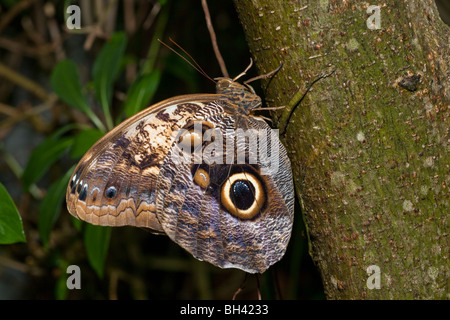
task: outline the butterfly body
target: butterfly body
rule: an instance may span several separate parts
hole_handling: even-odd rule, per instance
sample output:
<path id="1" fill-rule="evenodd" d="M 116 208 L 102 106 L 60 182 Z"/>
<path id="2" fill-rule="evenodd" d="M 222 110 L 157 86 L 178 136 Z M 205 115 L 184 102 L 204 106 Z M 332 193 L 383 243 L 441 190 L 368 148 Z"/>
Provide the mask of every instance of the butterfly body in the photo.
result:
<path id="1" fill-rule="evenodd" d="M 93 224 L 113 226 L 127 225 L 150 228 L 153 232 L 165 234 L 197 258 L 223 268 L 233 267 L 252 273 L 263 272 L 284 255 L 292 230 L 294 197 L 290 164 L 284 148 L 265 121 L 252 115 L 252 111 L 262 104 L 260 98 L 245 86 L 222 77 L 217 84 L 217 93 L 178 96 L 158 103 L 142 111 L 119 125 L 94 144 L 80 161 L 68 185 L 66 198 L 69 212 L 76 217 Z M 253 132 L 262 133 L 268 136 L 270 140 L 255 140 L 258 153 L 277 156 L 276 171 L 266 171 L 267 161 L 254 156 L 255 151 L 236 138 L 240 131 L 249 133 L 247 139 L 253 139 Z"/>

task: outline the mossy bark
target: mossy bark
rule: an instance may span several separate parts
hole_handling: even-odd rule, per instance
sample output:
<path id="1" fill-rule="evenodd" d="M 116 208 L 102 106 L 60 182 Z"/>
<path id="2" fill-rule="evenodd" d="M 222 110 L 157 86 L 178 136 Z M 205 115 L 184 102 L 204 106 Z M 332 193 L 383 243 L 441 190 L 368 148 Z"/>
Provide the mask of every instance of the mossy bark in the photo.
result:
<path id="1" fill-rule="evenodd" d="M 326 294 L 329 299 L 447 299 L 449 274 L 448 249 L 449 188 L 450 184 L 449 129 L 450 72 L 449 67 L 449 26 L 442 23 L 433 0 L 393 1 L 334 1 L 234 0 L 253 56 L 260 73 L 270 72 L 283 62 L 283 68 L 270 82 L 264 94 L 270 106 L 287 106 L 284 110 L 273 114 L 274 122 L 285 134 L 281 138 L 289 152 L 295 179 L 296 194 L 301 201 L 303 214 L 308 230 L 312 256 L 321 272 Z M 370 4 L 380 6 L 381 29 L 372 30 L 365 24 L 374 12 L 366 13 Z M 367 268 L 372 265 L 378 266 L 381 287 L 370 289 L 377 283 L 376 274 L 368 274 Z M 397 84 L 404 79 L 407 87 L 410 91 Z M 294 107 L 290 123 L 285 123 Z"/>

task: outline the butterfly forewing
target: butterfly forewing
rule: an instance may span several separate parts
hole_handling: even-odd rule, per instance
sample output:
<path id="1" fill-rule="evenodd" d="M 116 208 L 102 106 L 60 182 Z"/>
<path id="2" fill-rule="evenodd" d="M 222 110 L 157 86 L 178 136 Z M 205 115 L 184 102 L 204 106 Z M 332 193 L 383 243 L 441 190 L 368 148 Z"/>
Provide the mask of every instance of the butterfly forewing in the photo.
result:
<path id="1" fill-rule="evenodd" d="M 76 217 L 94 224 L 112 226 L 130 225 L 150 228 L 158 232 L 163 231 L 156 216 L 155 194 L 159 171 L 174 139 L 173 133 L 191 119 L 195 113 L 207 103 L 216 99 L 221 96 L 215 95 L 187 95 L 164 101 L 145 110 L 124 122 L 108 133 L 95 144 L 91 148 L 80 161 L 72 176 L 67 191 L 66 198 L 69 212 Z"/>

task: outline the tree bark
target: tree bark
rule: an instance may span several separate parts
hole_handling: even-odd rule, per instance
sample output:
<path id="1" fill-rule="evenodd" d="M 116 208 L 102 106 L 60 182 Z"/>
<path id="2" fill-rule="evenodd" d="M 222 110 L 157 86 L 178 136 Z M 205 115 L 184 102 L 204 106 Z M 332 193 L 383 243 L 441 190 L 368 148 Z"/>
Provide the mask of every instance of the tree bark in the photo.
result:
<path id="1" fill-rule="evenodd" d="M 449 66 L 449 26 L 443 23 L 433 0 L 360 1 L 334 1 L 234 0 L 253 56 L 260 73 L 267 73 L 283 63 L 281 71 L 269 82 L 264 94 L 270 106 L 287 106 L 273 115 L 274 122 L 284 134 L 281 138 L 290 154 L 297 195 L 300 200 L 304 219 L 308 229 L 310 252 L 321 273 L 327 299 L 448 299 L 448 226 L 450 173 L 449 140 L 449 100 L 450 95 Z M 367 7 L 372 4 L 380 7 L 381 29 L 368 29 L 366 22 L 374 12 L 367 13 Z M 379 275 L 380 289 L 376 287 Z M 375 270 L 368 273 L 369 265 Z"/>

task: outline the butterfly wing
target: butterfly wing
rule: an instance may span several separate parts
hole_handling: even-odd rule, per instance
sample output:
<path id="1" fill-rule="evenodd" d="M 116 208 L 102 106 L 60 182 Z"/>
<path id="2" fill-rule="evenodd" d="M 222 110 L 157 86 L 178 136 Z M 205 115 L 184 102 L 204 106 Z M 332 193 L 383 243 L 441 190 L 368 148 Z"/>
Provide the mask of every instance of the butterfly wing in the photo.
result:
<path id="1" fill-rule="evenodd" d="M 72 176 L 66 192 L 66 199 L 68 210 L 73 216 L 93 224 L 108 226 L 119 226 L 128 225 L 151 228 L 154 232 L 164 232 L 156 215 L 156 185 L 161 167 L 173 143 L 173 133 L 192 119 L 194 115 L 208 103 L 218 99 L 221 95 L 209 94 L 204 95 L 185 95 L 166 100 L 151 106 L 120 124 L 95 143 L 79 162 Z"/>
<path id="2" fill-rule="evenodd" d="M 199 121 L 211 129 L 218 129 L 224 138 L 223 143 L 233 139 L 237 128 L 253 129 L 273 134 L 265 122 L 254 117 L 241 116 L 223 95 L 188 95 L 167 100 L 153 106 L 127 120 L 100 139 L 83 157 L 76 168 L 68 186 L 66 197 L 69 212 L 76 217 L 96 225 L 118 226 L 129 225 L 149 228 L 158 233 L 164 233 L 199 260 L 204 260 L 223 268 L 234 267 L 253 273 L 262 272 L 282 257 L 290 237 L 293 219 L 293 189 L 290 165 L 284 148 L 277 137 L 269 142 L 258 142 L 257 148 L 268 154 L 276 153 L 278 157 L 277 172 L 263 173 L 264 164 L 259 157 L 258 162 L 252 165 L 238 163 L 236 157 L 233 162 L 209 163 L 205 160 L 198 163 L 176 161 L 172 154 L 180 153 L 176 132 L 180 129 L 189 128 L 193 122 Z M 255 199 L 252 216 L 245 216 L 245 210 L 236 210 L 236 202 L 245 207 L 248 203 L 247 198 Z M 234 185 L 230 181 L 235 177 L 240 177 Z M 230 151 L 236 156 L 237 145 Z M 246 159 L 251 153 L 245 150 Z"/>
<path id="3" fill-rule="evenodd" d="M 226 147 L 225 140 L 235 140 L 236 127 L 250 129 L 265 133 L 272 138 L 265 142 L 258 141 L 257 149 L 263 154 L 277 156 L 276 170 L 263 170 L 267 164 L 259 156 L 253 165 L 237 163 L 237 156 L 231 163 L 205 163 L 205 160 L 198 164 L 187 162 L 178 163 L 173 155 L 179 153 L 178 146 L 174 144 L 161 169 L 158 181 L 157 208 L 160 213 L 158 217 L 164 231 L 168 236 L 198 259 L 206 261 L 223 268 L 238 268 L 251 273 L 262 273 L 271 265 L 280 260 L 284 254 L 291 234 L 294 202 L 292 177 L 289 160 L 282 144 L 265 122 L 255 117 L 242 117 L 234 112 L 226 112 L 228 101 L 220 101 L 216 106 L 212 105 L 204 109 L 204 123 L 213 124 L 225 139 L 221 142 L 225 151 Z M 236 206 L 253 208 L 251 214 L 235 212 Z M 221 108 L 220 104 L 225 105 L 224 112 L 217 114 L 217 109 Z M 247 161 L 250 155 L 248 148 L 245 152 Z M 237 142 L 232 151 L 236 154 Z M 251 198 L 256 206 L 251 206 Z"/>

